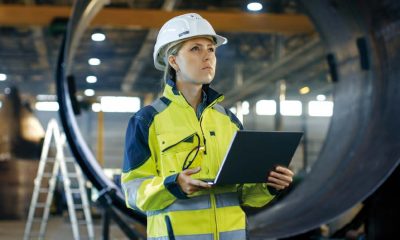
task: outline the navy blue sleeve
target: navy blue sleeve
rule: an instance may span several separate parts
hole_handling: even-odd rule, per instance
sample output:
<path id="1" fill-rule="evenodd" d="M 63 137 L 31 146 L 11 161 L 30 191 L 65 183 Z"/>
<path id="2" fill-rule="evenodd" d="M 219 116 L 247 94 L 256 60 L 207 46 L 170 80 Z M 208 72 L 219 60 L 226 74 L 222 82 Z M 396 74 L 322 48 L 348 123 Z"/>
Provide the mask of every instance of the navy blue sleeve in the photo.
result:
<path id="1" fill-rule="evenodd" d="M 164 181 L 164 185 L 169 192 L 179 199 L 189 199 L 186 194 L 182 191 L 178 183 L 177 184 L 177 179 L 179 175 L 179 172 L 178 174 L 174 174 L 167 177 L 166 178 Z"/>
<path id="2" fill-rule="evenodd" d="M 128 126 L 126 131 L 124 156 L 123 167 L 122 172 L 128 172 L 137 168 L 146 162 L 146 161 L 151 155 L 150 149 L 148 143 L 149 128 L 153 120 L 154 115 L 155 111 L 152 107 L 146 107 L 134 115 L 129 121 Z"/>

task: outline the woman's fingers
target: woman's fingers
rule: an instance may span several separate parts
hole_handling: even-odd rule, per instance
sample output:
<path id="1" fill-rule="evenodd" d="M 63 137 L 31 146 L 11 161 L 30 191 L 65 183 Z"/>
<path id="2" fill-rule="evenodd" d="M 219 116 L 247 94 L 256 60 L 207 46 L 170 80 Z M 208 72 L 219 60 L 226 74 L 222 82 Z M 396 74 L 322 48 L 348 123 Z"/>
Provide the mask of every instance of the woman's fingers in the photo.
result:
<path id="1" fill-rule="evenodd" d="M 183 192 L 190 195 L 202 189 L 206 189 L 211 188 L 211 185 L 210 185 L 205 182 L 191 178 L 190 175 L 194 174 L 200 171 L 200 167 L 199 167 L 191 169 L 187 169 L 183 171 L 178 175 L 178 179 L 177 181 Z"/>
<path id="2" fill-rule="evenodd" d="M 275 170 L 270 172 L 268 177 L 267 180 L 267 185 L 275 188 L 279 190 L 285 189 L 287 187 L 292 183 L 294 173 L 290 170 L 289 169 L 284 167 L 278 166 Z"/>
<path id="3" fill-rule="evenodd" d="M 283 186 L 284 187 L 288 187 L 290 184 L 291 183 L 286 181 L 273 177 L 269 176 L 268 178 L 268 182 L 271 183 L 272 183 Z"/>
<path id="4" fill-rule="evenodd" d="M 211 188 L 211 185 L 208 184 L 204 182 L 199 180 L 194 180 L 192 179 L 188 182 L 190 183 L 186 185 L 186 189 L 183 191 L 188 194 L 192 194 L 200 190 L 205 189 Z"/>
<path id="5" fill-rule="evenodd" d="M 276 172 L 279 172 L 288 176 L 289 176 L 293 177 L 294 175 L 294 173 L 289 169 L 281 166 L 277 166 L 275 169 Z"/>
<path id="6" fill-rule="evenodd" d="M 285 182 L 290 183 L 292 182 L 292 176 L 288 175 L 281 174 L 274 171 L 270 172 L 269 178 L 270 177 L 271 177 L 281 180 Z"/>
<path id="7" fill-rule="evenodd" d="M 191 184 L 196 187 L 201 188 L 211 188 L 211 185 L 210 185 L 203 181 L 199 180 L 193 180 L 193 178 Z"/>
<path id="8" fill-rule="evenodd" d="M 196 167 L 198 168 L 187 169 L 181 172 L 184 173 L 186 175 L 191 175 L 199 172 L 201 169 L 200 167 Z"/>

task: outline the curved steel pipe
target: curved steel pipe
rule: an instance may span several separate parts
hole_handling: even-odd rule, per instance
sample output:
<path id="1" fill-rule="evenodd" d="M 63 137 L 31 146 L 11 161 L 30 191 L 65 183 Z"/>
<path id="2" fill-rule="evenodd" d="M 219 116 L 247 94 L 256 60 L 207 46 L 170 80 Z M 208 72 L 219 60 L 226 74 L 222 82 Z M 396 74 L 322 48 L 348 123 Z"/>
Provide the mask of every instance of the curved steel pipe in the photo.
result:
<path id="1" fill-rule="evenodd" d="M 335 108 L 327 138 L 318 160 L 303 182 L 290 194 L 275 206 L 250 218 L 249 223 L 252 238 L 286 237 L 311 229 L 331 220 L 364 199 L 376 189 L 400 163 L 400 134 L 399 125 L 400 119 L 399 96 L 400 86 L 400 72 L 393 67 L 400 63 L 400 53 L 398 49 L 400 41 L 399 30 L 395 33 L 389 30 L 400 25 L 400 6 L 393 1 L 336 1 L 304 0 L 304 4 L 327 46 L 328 52 L 334 59 L 332 67 L 338 66 L 331 72 L 336 72 L 338 77 L 335 89 Z"/>
<path id="2" fill-rule="evenodd" d="M 86 176 L 99 191 L 107 189 L 119 189 L 116 185 L 106 177 L 103 171 L 96 160 L 93 154 L 87 145 L 79 130 L 73 110 L 68 84 L 67 78 L 73 76 L 67 76 L 66 71 L 71 68 L 66 64 L 68 63 L 72 64 L 69 54 L 70 54 L 70 50 L 71 42 L 76 42 L 73 37 L 81 37 L 79 36 L 73 36 L 75 30 L 79 24 L 82 15 L 87 6 L 86 1 L 76 1 L 74 7 L 71 21 L 69 23 L 67 32 L 63 42 L 58 60 L 56 73 L 57 89 L 58 102 L 61 110 L 59 111 L 61 120 L 69 146 L 76 160 L 82 169 Z M 143 224 L 146 224 L 146 219 L 143 213 L 127 209 L 125 203 L 123 195 L 119 190 L 114 195 L 114 191 L 110 191 L 110 197 L 117 208 L 126 214 L 132 217 L 137 221 Z M 80 30 L 80 35 L 84 32 Z"/>
<path id="3" fill-rule="evenodd" d="M 375 0 L 361 1 L 353 0 L 349 1 L 307 0 L 303 4 L 316 24 L 329 50 L 331 71 L 337 80 L 335 92 L 335 107 L 328 136 L 319 159 L 303 183 L 281 202 L 249 219 L 251 234 L 254 238 L 283 237 L 300 233 L 326 222 L 345 211 L 374 191 L 387 177 L 399 163 L 400 155 L 400 135 L 398 125 L 400 121 L 400 109 L 396 105 L 400 100 L 400 95 L 395 94 L 400 91 L 400 82 L 396 81 L 400 74 L 394 67 L 400 62 L 400 54 L 397 50 L 399 45 L 399 4 L 395 5 L 396 0 L 380 1 Z M 57 72 L 57 91 L 61 118 L 72 152 L 85 173 L 98 190 L 114 186 L 104 175 L 80 134 L 73 112 L 63 67 L 68 50 L 67 46 L 60 55 Z M 126 209 L 121 192 L 114 199 L 115 206 L 144 223 L 144 215 Z M 379 14 L 374 13 L 378 8 Z M 67 35 L 72 33 L 70 28 Z"/>

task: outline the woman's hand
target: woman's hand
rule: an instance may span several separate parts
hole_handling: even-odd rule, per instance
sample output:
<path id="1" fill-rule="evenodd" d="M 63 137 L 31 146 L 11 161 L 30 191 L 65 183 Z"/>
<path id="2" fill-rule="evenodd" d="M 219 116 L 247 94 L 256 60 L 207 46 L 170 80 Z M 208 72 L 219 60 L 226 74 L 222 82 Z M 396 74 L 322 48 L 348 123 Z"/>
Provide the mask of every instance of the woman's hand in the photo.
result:
<path id="1" fill-rule="evenodd" d="M 267 185 L 273 187 L 278 190 L 282 190 L 288 187 L 292 182 L 294 173 L 290 170 L 287 168 L 281 166 L 277 166 L 274 171 L 271 171 L 267 179 Z"/>
<path id="2" fill-rule="evenodd" d="M 191 169 L 187 169 L 179 173 L 177 180 L 178 185 L 179 185 L 183 192 L 189 195 L 203 189 L 208 189 L 212 186 L 203 181 L 194 179 L 191 178 L 191 175 L 199 172 L 202 169 L 199 167 Z"/>

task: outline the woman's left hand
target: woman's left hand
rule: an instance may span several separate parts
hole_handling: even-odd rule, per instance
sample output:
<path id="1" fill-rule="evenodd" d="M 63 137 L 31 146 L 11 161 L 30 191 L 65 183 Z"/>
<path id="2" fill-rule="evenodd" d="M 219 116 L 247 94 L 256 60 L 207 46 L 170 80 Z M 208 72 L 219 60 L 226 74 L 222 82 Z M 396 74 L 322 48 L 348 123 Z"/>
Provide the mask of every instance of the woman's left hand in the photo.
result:
<path id="1" fill-rule="evenodd" d="M 273 187 L 278 190 L 282 190 L 286 188 L 292 183 L 294 174 L 292 171 L 285 167 L 279 166 L 277 166 L 274 171 L 271 171 L 267 179 L 267 185 Z"/>

